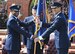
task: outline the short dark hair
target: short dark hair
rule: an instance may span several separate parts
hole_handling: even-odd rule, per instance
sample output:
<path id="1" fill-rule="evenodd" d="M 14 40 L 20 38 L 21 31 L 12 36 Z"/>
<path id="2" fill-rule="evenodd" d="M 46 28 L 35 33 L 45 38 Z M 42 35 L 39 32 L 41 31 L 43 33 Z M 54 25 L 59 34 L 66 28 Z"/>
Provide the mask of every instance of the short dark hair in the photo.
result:
<path id="1" fill-rule="evenodd" d="M 37 5 L 33 6 L 32 10 L 33 9 L 37 10 Z"/>

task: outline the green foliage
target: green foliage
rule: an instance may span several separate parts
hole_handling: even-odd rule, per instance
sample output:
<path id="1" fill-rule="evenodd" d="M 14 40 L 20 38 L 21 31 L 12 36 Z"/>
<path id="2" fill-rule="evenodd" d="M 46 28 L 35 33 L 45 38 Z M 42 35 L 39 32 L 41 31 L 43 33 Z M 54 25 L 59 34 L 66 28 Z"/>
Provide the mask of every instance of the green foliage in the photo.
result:
<path id="1" fill-rule="evenodd" d="M 1 3 L 1 1 L 3 0 L 0 0 L 0 5 Z"/>
<path id="2" fill-rule="evenodd" d="M 47 5 L 49 2 L 49 0 L 46 0 Z"/>
<path id="3" fill-rule="evenodd" d="M 0 0 L 0 5 L 2 2 L 1 1 L 3 0 Z"/>
<path id="4" fill-rule="evenodd" d="M 53 0 L 46 0 L 46 4 L 49 5 L 49 3 Z"/>
<path id="5" fill-rule="evenodd" d="M 31 4 L 30 5 L 30 14 L 29 15 L 33 14 L 31 12 L 32 8 L 34 5 L 35 0 L 32 0 Z"/>
<path id="6" fill-rule="evenodd" d="M 35 0 L 32 0 L 30 7 L 31 9 L 34 5 Z"/>

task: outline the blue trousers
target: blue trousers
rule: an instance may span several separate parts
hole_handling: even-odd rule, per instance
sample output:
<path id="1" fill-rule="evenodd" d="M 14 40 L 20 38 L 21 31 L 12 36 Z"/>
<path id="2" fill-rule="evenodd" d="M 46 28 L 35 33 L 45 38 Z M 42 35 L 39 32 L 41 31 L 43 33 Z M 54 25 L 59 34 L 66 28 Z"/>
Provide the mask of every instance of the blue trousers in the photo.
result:
<path id="1" fill-rule="evenodd" d="M 7 50 L 7 54 L 20 54 L 20 51 L 19 51 Z"/>
<path id="2" fill-rule="evenodd" d="M 43 49 L 40 49 L 40 47 L 39 43 L 36 43 L 36 54 L 43 54 Z M 34 54 L 34 42 L 31 49 L 27 49 L 27 54 Z"/>
<path id="3" fill-rule="evenodd" d="M 58 48 L 57 49 L 57 54 L 68 54 L 68 49 Z"/>
<path id="4" fill-rule="evenodd" d="M 33 49 L 27 49 L 27 54 L 34 54 L 34 53 Z"/>

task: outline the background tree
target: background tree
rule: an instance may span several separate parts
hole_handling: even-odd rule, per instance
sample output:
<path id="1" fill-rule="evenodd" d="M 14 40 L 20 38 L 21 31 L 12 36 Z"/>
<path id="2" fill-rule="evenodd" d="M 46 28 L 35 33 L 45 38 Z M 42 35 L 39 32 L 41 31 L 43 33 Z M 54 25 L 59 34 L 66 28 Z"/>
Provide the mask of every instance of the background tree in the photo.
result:
<path id="1" fill-rule="evenodd" d="M 3 0 L 0 0 L 0 5 L 2 2 L 1 1 Z"/>

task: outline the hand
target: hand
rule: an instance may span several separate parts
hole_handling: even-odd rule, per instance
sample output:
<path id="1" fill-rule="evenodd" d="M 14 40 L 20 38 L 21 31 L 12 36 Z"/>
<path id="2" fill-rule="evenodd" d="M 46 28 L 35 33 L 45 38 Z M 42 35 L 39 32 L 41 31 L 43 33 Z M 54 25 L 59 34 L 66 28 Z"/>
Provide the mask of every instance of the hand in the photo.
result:
<path id="1" fill-rule="evenodd" d="M 21 20 L 23 18 L 23 14 L 21 13 L 19 13 L 18 18 Z"/>
<path id="2" fill-rule="evenodd" d="M 44 49 L 47 50 L 48 50 L 49 46 L 48 45 L 44 45 Z"/>
<path id="3" fill-rule="evenodd" d="M 34 35 L 33 35 L 32 34 L 31 39 L 34 39 L 38 36 Z"/>
<path id="4" fill-rule="evenodd" d="M 34 42 L 37 42 L 41 39 L 37 38 L 36 38 L 35 37 Z"/>

